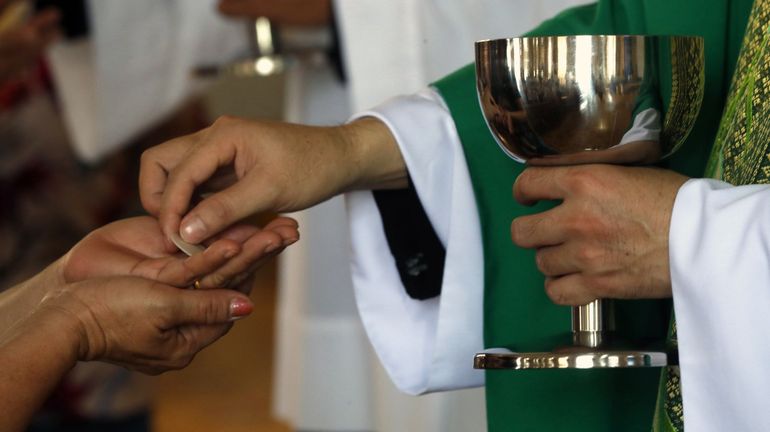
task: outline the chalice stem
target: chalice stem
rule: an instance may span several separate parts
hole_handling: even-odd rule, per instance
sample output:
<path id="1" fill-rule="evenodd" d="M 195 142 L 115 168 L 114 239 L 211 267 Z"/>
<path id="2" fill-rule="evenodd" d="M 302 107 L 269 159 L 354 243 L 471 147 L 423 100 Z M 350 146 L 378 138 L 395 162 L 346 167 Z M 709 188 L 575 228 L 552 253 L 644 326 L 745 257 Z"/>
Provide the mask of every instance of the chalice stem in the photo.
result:
<path id="1" fill-rule="evenodd" d="M 611 301 L 600 299 L 584 305 L 572 308 L 572 322 L 573 342 L 575 345 L 593 348 L 599 347 L 606 343 L 608 339 L 608 332 L 612 331 L 614 326 Z"/>

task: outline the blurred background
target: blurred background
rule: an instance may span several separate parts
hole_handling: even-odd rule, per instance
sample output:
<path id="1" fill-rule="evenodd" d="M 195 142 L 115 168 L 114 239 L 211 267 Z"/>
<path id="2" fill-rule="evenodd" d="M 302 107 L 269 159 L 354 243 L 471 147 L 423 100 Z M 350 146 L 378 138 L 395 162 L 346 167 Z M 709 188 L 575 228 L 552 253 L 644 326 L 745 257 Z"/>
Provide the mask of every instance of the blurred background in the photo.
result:
<path id="1" fill-rule="evenodd" d="M 222 114 L 324 125 L 342 124 L 350 115 L 399 94 L 412 93 L 473 59 L 473 40 L 517 35 L 577 0 L 389 0 L 0 0 L 0 290 L 26 279 L 63 254 L 90 230 L 114 220 L 143 213 L 137 194 L 138 161 L 143 150 L 171 138 L 202 129 Z M 397 393 L 370 348 L 357 315 L 350 278 L 345 200 L 339 197 L 292 216 L 298 219 L 303 240 L 258 272 L 252 296 L 256 311 L 216 344 L 201 353 L 186 370 L 149 378 L 101 363 L 78 364 L 36 417 L 31 431 L 351 431 L 485 431 L 483 391 L 476 389 L 415 398 Z M 271 216 L 256 215 L 255 224 Z"/>

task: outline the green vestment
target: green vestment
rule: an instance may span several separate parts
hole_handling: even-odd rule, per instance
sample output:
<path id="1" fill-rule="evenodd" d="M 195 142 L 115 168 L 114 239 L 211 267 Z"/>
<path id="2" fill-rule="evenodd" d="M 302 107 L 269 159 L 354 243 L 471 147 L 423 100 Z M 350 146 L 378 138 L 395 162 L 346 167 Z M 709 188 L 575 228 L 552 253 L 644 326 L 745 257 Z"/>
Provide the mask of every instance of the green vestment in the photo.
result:
<path id="1" fill-rule="evenodd" d="M 505 157 L 489 133 L 477 103 L 474 68 L 470 65 L 434 84 L 449 107 L 461 139 L 471 177 L 480 218 L 485 261 L 484 339 L 486 347 L 506 347 L 515 351 L 546 351 L 568 341 L 570 326 L 570 308 L 553 305 L 543 292 L 543 276 L 535 268 L 533 251 L 516 248 L 510 241 L 510 222 L 517 216 L 546 210 L 548 203 L 526 208 L 512 199 L 512 184 L 524 167 Z M 530 35 L 609 34 L 696 35 L 705 37 L 706 86 L 702 110 L 686 144 L 664 165 L 691 176 L 700 177 L 712 147 L 752 2 L 748 0 L 601 0 L 596 4 L 571 9 L 533 30 Z M 661 369 L 571 370 L 488 371 L 486 386 L 488 427 L 490 431 L 647 431 L 651 429 Z M 664 339 L 668 326 L 671 307 L 669 301 L 634 301 L 617 303 L 617 332 L 623 337 L 641 344 L 652 339 Z"/>

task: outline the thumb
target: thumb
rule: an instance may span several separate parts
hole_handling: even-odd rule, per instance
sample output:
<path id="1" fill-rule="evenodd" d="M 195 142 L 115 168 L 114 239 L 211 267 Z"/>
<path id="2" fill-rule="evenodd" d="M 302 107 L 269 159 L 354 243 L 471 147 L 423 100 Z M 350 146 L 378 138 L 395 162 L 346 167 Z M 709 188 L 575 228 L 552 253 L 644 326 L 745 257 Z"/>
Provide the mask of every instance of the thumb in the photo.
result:
<path id="1" fill-rule="evenodd" d="M 265 209 L 266 204 L 262 202 L 266 197 L 256 196 L 248 185 L 246 180 L 242 179 L 239 182 L 221 191 L 207 197 L 199 203 L 181 220 L 179 233 L 184 240 L 195 245 L 239 221 Z"/>
<path id="2" fill-rule="evenodd" d="M 221 289 L 217 290 L 179 290 L 173 311 L 173 320 L 176 325 L 191 324 L 208 325 L 225 323 L 237 320 L 247 316 L 253 311 L 253 304 L 248 297 L 236 291 Z"/>

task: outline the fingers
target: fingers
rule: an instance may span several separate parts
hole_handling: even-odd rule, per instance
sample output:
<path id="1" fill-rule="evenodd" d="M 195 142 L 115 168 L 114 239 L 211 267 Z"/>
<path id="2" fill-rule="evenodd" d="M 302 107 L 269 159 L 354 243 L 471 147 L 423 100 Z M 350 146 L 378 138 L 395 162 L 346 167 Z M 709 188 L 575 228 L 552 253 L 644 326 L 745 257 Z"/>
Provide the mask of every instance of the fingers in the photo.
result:
<path id="1" fill-rule="evenodd" d="M 241 253 L 234 257 L 213 273 L 208 275 L 201 280 L 201 286 L 205 288 L 210 287 L 215 287 L 230 286 L 228 283 L 234 284 L 245 279 L 243 275 L 247 275 L 264 263 L 267 259 L 271 258 L 282 251 L 285 246 L 284 240 L 276 233 L 271 231 L 261 231 L 250 238 L 243 244 Z"/>
<path id="2" fill-rule="evenodd" d="M 187 212 L 196 187 L 204 183 L 217 172 L 218 168 L 229 165 L 233 162 L 236 156 L 236 149 L 230 141 L 209 140 L 207 144 L 198 145 L 170 172 L 164 186 L 159 214 L 161 226 L 166 235 L 178 232 L 184 240 L 193 243 L 199 243 L 224 228 L 231 225 L 249 214 L 253 198 L 242 180 L 224 191 L 212 195 L 203 200 L 195 209 L 203 205 L 202 218 L 196 215 L 188 215 L 185 219 L 188 224 L 180 229 L 181 216 Z"/>
<path id="3" fill-rule="evenodd" d="M 178 328 L 179 336 L 184 340 L 183 344 L 187 346 L 189 361 L 191 361 L 195 354 L 213 343 L 229 332 L 232 327 L 232 322 L 227 324 L 205 325 L 188 325 Z"/>
<path id="4" fill-rule="evenodd" d="M 514 198 L 523 205 L 532 205 L 542 200 L 556 200 L 564 198 L 565 192 L 560 183 L 561 176 L 559 175 L 560 171 L 566 169 L 562 167 L 553 168 L 541 167 L 528 167 L 519 175 L 514 184 L 513 191 Z"/>
<path id="5" fill-rule="evenodd" d="M 201 134 L 204 130 L 197 133 L 174 139 L 145 151 L 141 158 L 139 179 L 140 197 L 143 207 L 151 214 L 156 216 L 160 213 L 163 194 L 166 188 L 167 179 L 169 174 L 180 162 L 191 148 L 199 142 Z"/>
<path id="6" fill-rule="evenodd" d="M 241 246 L 238 242 L 227 239 L 223 239 L 215 242 L 202 252 L 182 260 L 175 257 L 170 257 L 164 258 L 168 263 L 156 274 L 156 279 L 161 282 L 170 285 L 180 287 L 184 287 L 192 285 L 194 281 L 204 275 L 211 274 L 224 265 L 232 258 L 238 255 L 241 251 Z M 144 274 L 143 277 L 149 277 Z"/>
<path id="7" fill-rule="evenodd" d="M 262 206 L 258 198 L 251 192 L 252 188 L 246 181 L 241 181 L 224 190 L 214 194 L 203 200 L 184 217 L 179 225 L 179 232 L 184 240 L 193 243 L 198 243 L 238 221 L 243 219 L 259 211 Z M 170 204 L 169 212 L 174 214 L 182 208 L 179 202 Z M 184 194 L 190 184 L 179 186 Z M 171 183 L 167 195 L 173 194 Z"/>
<path id="8" fill-rule="evenodd" d="M 272 230 L 280 234 L 284 233 L 288 234 L 291 232 L 292 234 L 297 231 L 299 226 L 298 222 L 294 219 L 289 217 L 282 216 L 274 219 L 267 224 L 264 228 L 264 230 Z M 286 235 L 282 237 L 287 238 Z"/>
<path id="9" fill-rule="evenodd" d="M 560 206 L 553 209 L 540 213 L 518 217 L 511 222 L 511 237 L 514 244 L 524 248 L 537 248 L 556 245 L 563 243 L 566 239 L 568 229 L 561 223 L 559 223 L 562 207 Z"/>
<path id="10" fill-rule="evenodd" d="M 577 274 L 572 274 L 556 278 L 546 278 L 545 285 L 545 292 L 554 304 L 563 305 L 578 306 L 590 303 L 598 298 L 593 292 L 586 279 L 583 275 Z"/>
<path id="11" fill-rule="evenodd" d="M 253 309 L 253 303 L 243 294 L 230 290 L 177 290 L 173 293 L 168 293 L 167 301 L 170 308 L 169 312 L 171 316 L 168 322 L 170 328 L 188 324 L 210 325 L 215 324 L 225 324 L 249 315 Z"/>
<path id="12" fill-rule="evenodd" d="M 569 242 L 556 246 L 539 248 L 536 253 L 536 261 L 538 269 L 547 277 L 556 277 L 574 273 L 581 273 L 589 275 L 594 275 L 612 272 L 617 270 L 612 264 L 607 250 L 601 247 L 578 242 Z"/>

